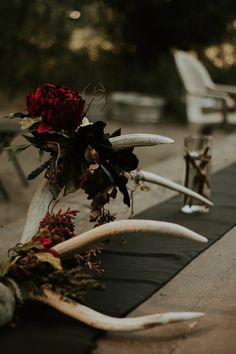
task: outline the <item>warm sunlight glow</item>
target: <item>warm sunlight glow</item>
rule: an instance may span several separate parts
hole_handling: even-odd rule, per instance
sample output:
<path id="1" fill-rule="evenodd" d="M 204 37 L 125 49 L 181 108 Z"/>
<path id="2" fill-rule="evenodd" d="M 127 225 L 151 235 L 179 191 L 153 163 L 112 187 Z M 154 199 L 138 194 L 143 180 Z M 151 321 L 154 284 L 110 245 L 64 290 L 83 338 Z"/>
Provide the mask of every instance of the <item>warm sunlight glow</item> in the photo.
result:
<path id="1" fill-rule="evenodd" d="M 218 46 L 214 46 L 208 47 L 205 51 L 206 56 L 213 62 L 215 66 L 220 67 L 225 67 L 229 66 L 234 65 L 236 64 L 236 55 L 235 48 L 232 44 L 228 43 L 223 43 L 222 45 Z"/>
<path id="2" fill-rule="evenodd" d="M 79 11 L 75 10 L 73 11 L 71 11 L 69 15 L 70 18 L 74 20 L 76 20 L 80 18 L 81 17 L 81 13 Z"/>

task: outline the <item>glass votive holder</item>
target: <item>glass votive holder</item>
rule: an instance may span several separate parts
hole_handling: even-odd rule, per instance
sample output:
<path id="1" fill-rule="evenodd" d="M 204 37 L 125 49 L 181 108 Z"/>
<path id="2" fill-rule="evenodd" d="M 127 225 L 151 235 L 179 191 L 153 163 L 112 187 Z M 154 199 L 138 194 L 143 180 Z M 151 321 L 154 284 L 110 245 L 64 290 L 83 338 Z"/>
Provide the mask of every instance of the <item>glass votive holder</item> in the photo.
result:
<path id="1" fill-rule="evenodd" d="M 192 136 L 186 136 L 184 139 L 184 144 L 185 150 L 184 154 L 185 164 L 185 171 L 184 186 L 198 193 L 207 199 L 211 199 L 211 159 L 212 141 L 212 137 L 207 135 L 194 135 Z M 182 212 L 190 214 L 197 213 L 206 213 L 209 211 L 209 207 L 196 199 L 185 195 L 183 201 Z"/>

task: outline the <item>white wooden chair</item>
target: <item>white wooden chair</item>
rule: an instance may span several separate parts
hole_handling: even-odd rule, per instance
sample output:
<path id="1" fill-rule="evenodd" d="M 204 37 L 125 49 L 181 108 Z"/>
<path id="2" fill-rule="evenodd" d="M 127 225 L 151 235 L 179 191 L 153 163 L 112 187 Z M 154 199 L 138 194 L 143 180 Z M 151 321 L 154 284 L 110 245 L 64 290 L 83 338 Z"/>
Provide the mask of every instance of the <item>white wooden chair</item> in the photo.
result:
<path id="1" fill-rule="evenodd" d="M 184 85 L 186 94 L 186 106 L 187 118 L 189 123 L 201 125 L 205 124 L 209 125 L 222 123 L 225 127 L 231 124 L 236 124 L 236 101 L 231 97 L 236 95 L 236 86 L 223 85 L 215 84 L 212 80 L 208 72 L 201 62 L 193 55 L 183 51 L 177 50 L 174 53 L 174 57 L 177 68 Z"/>

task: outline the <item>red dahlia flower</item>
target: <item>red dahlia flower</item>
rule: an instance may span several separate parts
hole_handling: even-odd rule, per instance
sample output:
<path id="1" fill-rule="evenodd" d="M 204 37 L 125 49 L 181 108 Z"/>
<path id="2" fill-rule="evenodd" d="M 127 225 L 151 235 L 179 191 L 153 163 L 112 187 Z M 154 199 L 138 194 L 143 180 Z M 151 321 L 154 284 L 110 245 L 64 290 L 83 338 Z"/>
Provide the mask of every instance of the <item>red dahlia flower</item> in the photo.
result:
<path id="1" fill-rule="evenodd" d="M 34 92 L 30 92 L 26 99 L 27 110 L 29 116 L 38 117 L 42 117 L 42 122 L 38 126 L 38 133 L 42 133 L 51 130 L 62 130 L 60 129 L 69 130 L 76 129 L 82 122 L 85 115 L 84 109 L 85 101 L 78 92 L 74 89 L 63 86 L 59 86 L 47 83 L 37 88 Z"/>

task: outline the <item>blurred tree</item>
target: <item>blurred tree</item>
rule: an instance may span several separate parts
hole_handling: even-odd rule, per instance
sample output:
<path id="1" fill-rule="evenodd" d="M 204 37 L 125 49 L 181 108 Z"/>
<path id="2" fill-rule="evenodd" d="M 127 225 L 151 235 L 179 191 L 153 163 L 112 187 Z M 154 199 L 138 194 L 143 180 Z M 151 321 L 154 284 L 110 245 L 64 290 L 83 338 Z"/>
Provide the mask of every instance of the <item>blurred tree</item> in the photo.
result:
<path id="1" fill-rule="evenodd" d="M 187 50 L 195 50 L 205 62 L 214 76 L 213 64 L 205 56 L 204 50 L 209 46 L 221 44 L 226 41 L 235 43 L 236 21 L 236 0 L 230 0 L 136 0 L 101 0 L 96 2 L 92 1 L 86 1 L 93 5 L 93 11 L 87 13 L 90 25 L 103 34 L 105 40 L 111 43 L 111 50 L 100 48 L 98 65 L 100 65 L 104 84 L 110 81 L 109 87 L 112 89 L 131 90 L 160 94 L 168 98 L 168 107 L 179 111 L 183 117 L 182 105 L 179 105 L 181 92 L 181 85 L 171 53 L 171 49 L 176 48 Z M 228 71 L 232 71 L 231 66 Z"/>
<path id="2" fill-rule="evenodd" d="M 0 46 L 1 53 L 0 62 L 0 87 L 1 91 L 8 89 L 10 93 L 28 90 L 45 81 L 51 81 L 81 88 L 85 87 L 88 83 L 101 82 L 110 90 L 133 90 L 172 96 L 179 90 L 179 84 L 177 80 L 175 66 L 170 54 L 170 48 L 196 49 L 200 54 L 206 46 L 220 44 L 227 39 L 233 40 L 235 29 L 232 24 L 236 17 L 236 0 L 124 0 L 18 0 L 0 1 L 0 31 L 1 35 Z M 82 17 L 77 21 L 70 16 L 73 10 L 81 10 Z M 81 47 L 81 35 L 86 32 L 90 34 Z M 74 40 L 75 46 L 71 45 L 72 37 L 77 33 Z"/>
<path id="3" fill-rule="evenodd" d="M 67 75 L 70 75 L 70 61 L 73 55 L 68 48 L 68 42 L 70 39 L 71 33 L 76 24 L 69 16 L 72 10 L 77 8 L 77 0 L 71 0 L 64 1 L 56 0 L 9 0 L 0 2 L 0 11 L 1 15 L 0 24 L 0 31 L 1 35 L 0 46 L 1 57 L 0 58 L 0 89 L 10 89 L 11 92 L 32 88 L 45 80 L 54 79 L 62 80 L 64 71 L 64 66 L 68 65 Z"/>
<path id="4" fill-rule="evenodd" d="M 128 56 L 135 56 L 144 66 L 153 61 L 162 53 L 176 47 L 186 50 L 191 49 L 201 49 L 214 44 L 218 44 L 230 38 L 235 37 L 235 27 L 233 30 L 233 22 L 236 18 L 236 4 L 235 0 L 152 0 L 139 1 L 129 0 L 124 1 L 120 0 L 100 0 L 98 7 L 98 15 L 94 24 L 101 29 L 112 42 L 118 51 L 126 52 Z"/>

